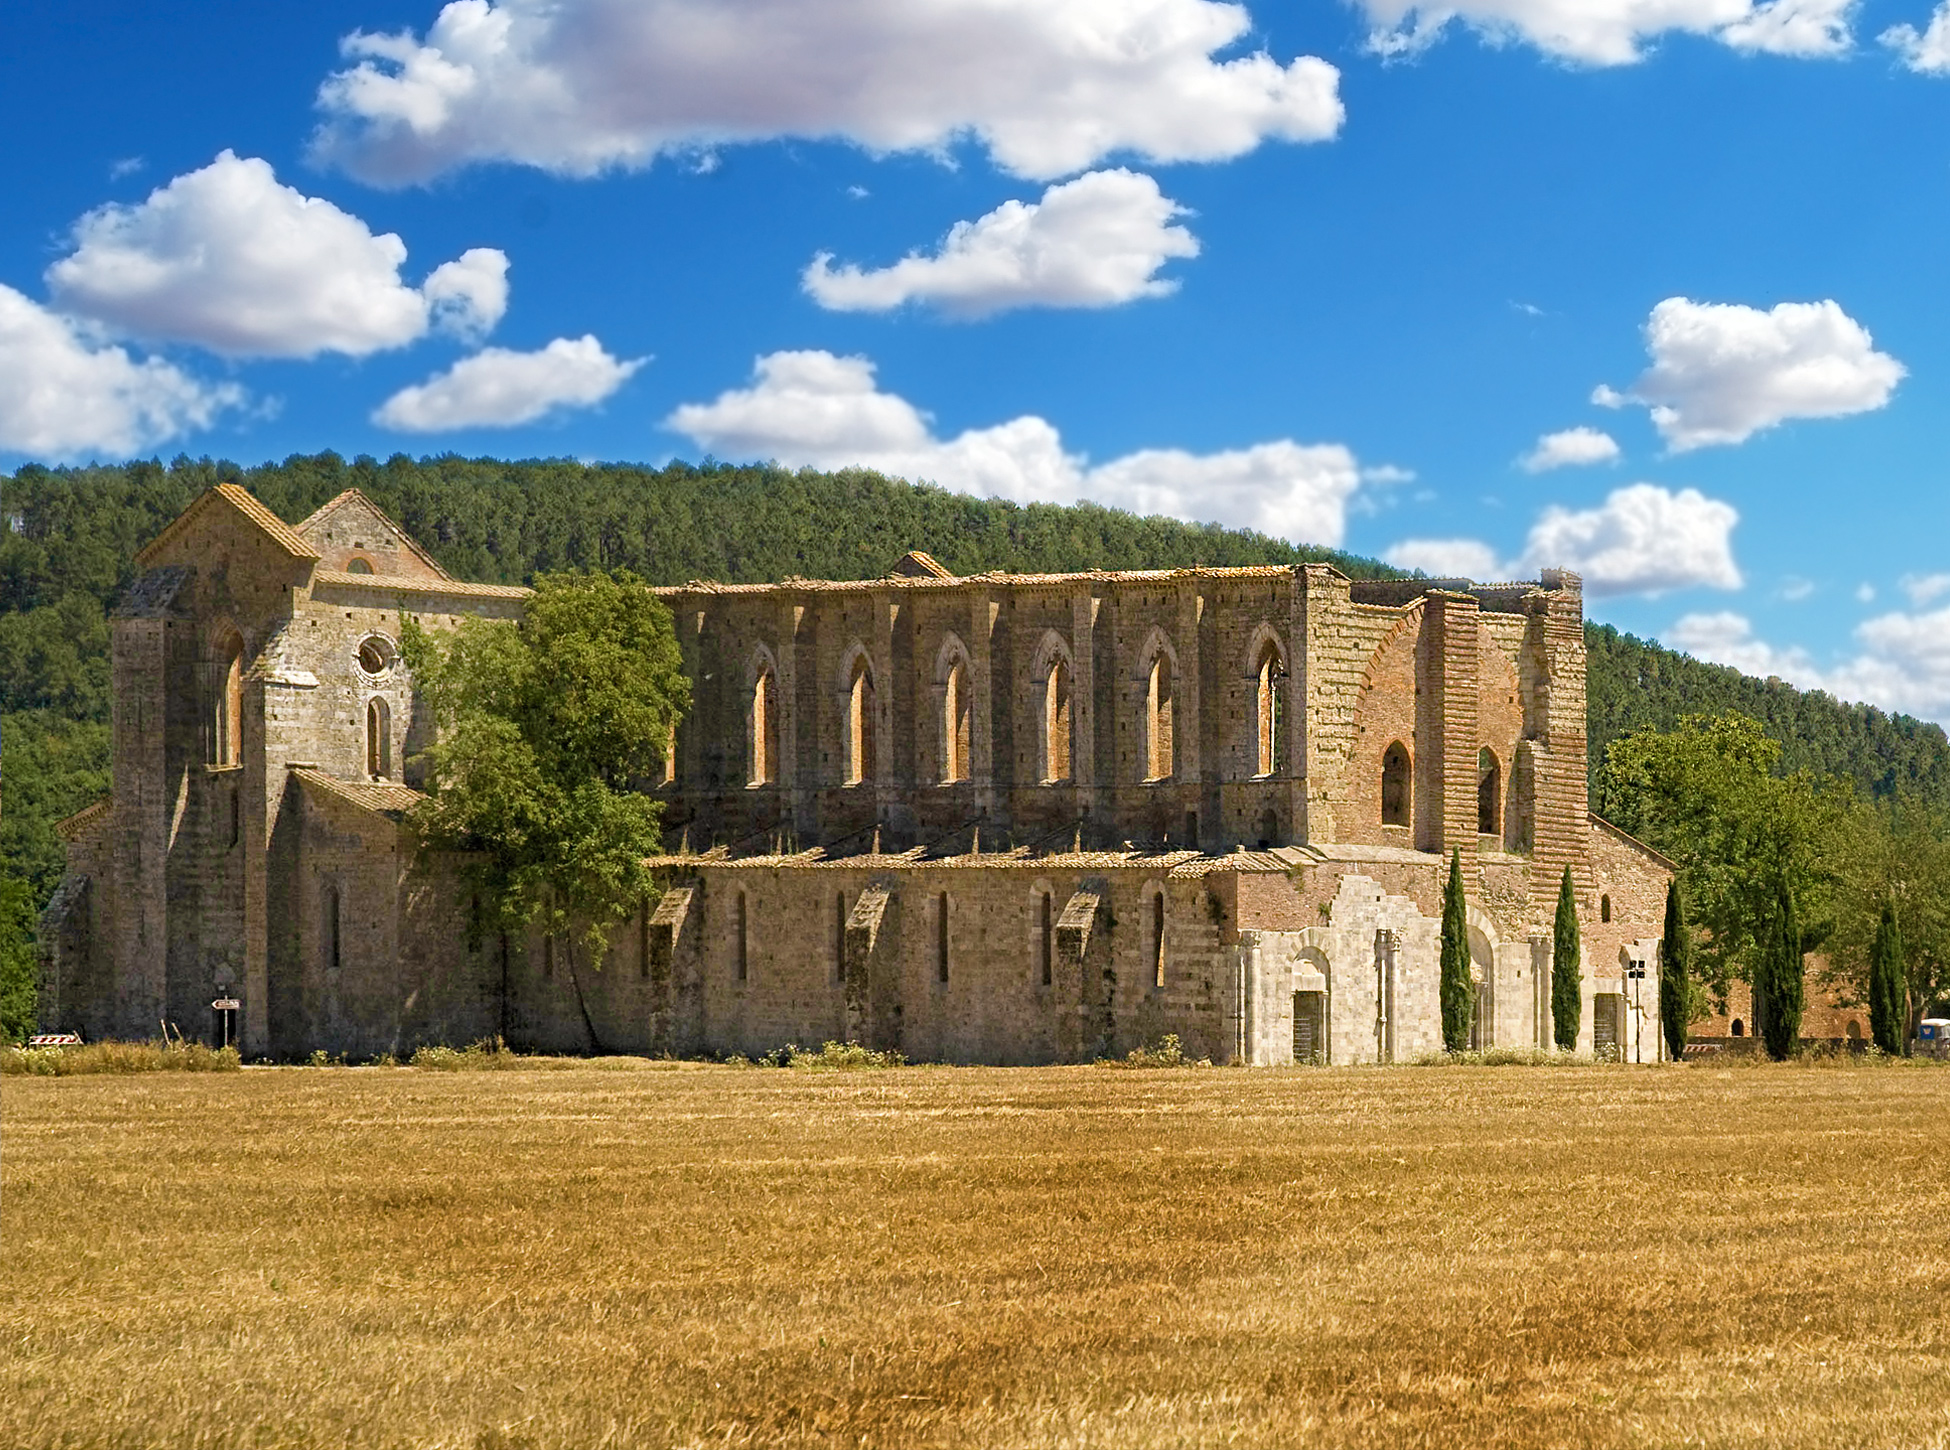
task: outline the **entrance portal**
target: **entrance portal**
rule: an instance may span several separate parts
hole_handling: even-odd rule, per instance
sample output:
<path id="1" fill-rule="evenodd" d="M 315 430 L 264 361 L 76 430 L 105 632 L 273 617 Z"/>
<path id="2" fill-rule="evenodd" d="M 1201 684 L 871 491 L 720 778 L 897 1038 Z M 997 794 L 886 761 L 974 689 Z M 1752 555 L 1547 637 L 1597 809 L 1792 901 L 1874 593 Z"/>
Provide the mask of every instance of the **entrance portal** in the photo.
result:
<path id="1" fill-rule="evenodd" d="M 1319 1065 L 1325 1062 L 1325 993 L 1320 991 L 1300 991 L 1293 994 L 1293 1062 L 1304 1065 Z"/>

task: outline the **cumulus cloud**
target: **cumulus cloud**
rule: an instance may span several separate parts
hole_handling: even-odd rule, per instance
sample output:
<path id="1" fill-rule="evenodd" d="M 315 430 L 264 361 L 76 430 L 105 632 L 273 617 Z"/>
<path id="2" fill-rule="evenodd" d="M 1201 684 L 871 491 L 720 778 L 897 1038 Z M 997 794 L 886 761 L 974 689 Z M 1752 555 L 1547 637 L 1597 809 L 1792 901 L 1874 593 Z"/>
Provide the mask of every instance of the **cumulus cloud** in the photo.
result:
<path id="1" fill-rule="evenodd" d="M 1607 433 L 1589 427 L 1580 426 L 1541 436 L 1534 448 L 1519 461 L 1519 466 L 1529 473 L 1538 473 L 1562 467 L 1590 465 L 1615 461 L 1620 457 L 1620 446 Z"/>
<path id="2" fill-rule="evenodd" d="M 1922 576 L 1908 575 L 1899 580 L 1899 585 L 1914 607 L 1923 608 L 1950 590 L 1950 573 L 1938 572 Z"/>
<path id="3" fill-rule="evenodd" d="M 842 0 L 814 6 L 799 0 L 453 0 L 424 35 L 353 33 L 341 43 L 350 65 L 323 82 L 314 155 L 376 185 L 410 185 L 467 163 L 506 161 L 579 177 L 730 143 L 797 137 L 847 140 L 875 152 L 938 151 L 964 136 L 975 137 L 1004 170 L 1041 180 L 1076 173 L 1119 151 L 1161 162 L 1230 160 L 1267 140 L 1316 141 L 1333 137 L 1343 120 L 1336 68 L 1312 56 L 1281 64 L 1263 51 L 1213 60 L 1248 34 L 1251 20 L 1242 6 L 1197 0 Z"/>
<path id="4" fill-rule="evenodd" d="M 936 437 L 927 416 L 902 397 L 879 390 L 870 360 L 816 351 L 777 352 L 757 359 L 752 387 L 727 391 L 711 402 L 682 405 L 664 423 L 720 457 L 775 459 L 788 465 L 833 468 L 855 465 L 964 492 L 1022 502 L 1092 502 L 1113 508 L 1258 529 L 1291 540 L 1336 545 L 1344 538 L 1347 503 L 1362 481 L 1355 457 L 1341 445 L 1302 445 L 1287 439 L 1204 455 L 1169 449 L 1144 449 L 1092 468 L 1083 456 L 1066 451 L 1056 427 L 1032 414 L 944 439 Z"/>
<path id="5" fill-rule="evenodd" d="M 243 392 L 234 385 L 205 385 L 160 359 L 136 360 L 122 347 L 102 344 L 13 289 L 0 285 L 0 450 L 57 460 L 91 454 L 128 455 L 212 423 L 219 412 L 243 402 Z"/>
<path id="6" fill-rule="evenodd" d="M 1611 408 L 1634 402 L 1649 406 L 1654 423 L 1675 453 L 1715 444 L 1735 444 L 1789 419 L 1838 417 L 1882 408 L 1907 370 L 1895 358 L 1874 350 L 1870 334 L 1831 300 L 1814 303 L 1781 303 L 1768 312 L 1740 305 L 1704 304 L 1676 296 L 1656 304 L 1644 329 L 1652 366 L 1624 393 L 1600 384 L 1591 401 Z"/>
<path id="7" fill-rule="evenodd" d="M 1018 307 L 1104 307 L 1174 292 L 1178 283 L 1155 276 L 1167 260 L 1197 256 L 1200 245 L 1187 229 L 1172 224 L 1185 210 L 1165 196 L 1151 177 L 1122 169 L 1093 172 L 1047 189 L 1040 202 L 1009 201 L 975 221 L 958 222 L 933 256 L 914 253 L 886 268 L 865 270 L 850 264 L 833 268 L 831 253 L 820 253 L 802 276 L 805 289 L 823 308 L 847 311 L 887 311 L 911 301 L 930 304 L 953 316 L 980 317 Z"/>
<path id="8" fill-rule="evenodd" d="M 1519 558 L 1502 564 L 1489 544 L 1469 539 L 1409 539 L 1384 552 L 1386 562 L 1439 576 L 1481 579 L 1534 577 L 1543 568 L 1566 568 L 1582 574 L 1586 593 L 1595 597 L 1626 594 L 1654 595 L 1700 585 L 1736 590 L 1743 583 L 1731 551 L 1731 532 L 1739 518 L 1735 508 L 1688 488 L 1674 492 L 1656 484 L 1636 483 L 1612 491 L 1600 507 L 1579 511 L 1551 505 L 1535 520 Z"/>
<path id="9" fill-rule="evenodd" d="M 1950 0 L 1943 0 L 1932 13 L 1926 29 L 1920 32 L 1908 23 L 1895 25 L 1883 31 L 1879 37 L 1880 42 L 1896 51 L 1907 68 L 1921 74 L 1940 75 L 1950 71 Z"/>
<path id="10" fill-rule="evenodd" d="M 1853 43 L 1848 21 L 1855 0 L 1592 0 L 1459 0 L 1450 4 L 1414 0 L 1358 0 L 1373 26 L 1369 47 L 1384 55 L 1414 54 L 1432 44 L 1456 20 L 1495 45 L 1517 40 L 1563 60 L 1595 66 L 1627 65 L 1643 58 L 1646 43 L 1670 31 L 1710 36 L 1736 50 L 1802 57 L 1828 57 L 1846 53 Z"/>
<path id="11" fill-rule="evenodd" d="M 373 234 L 363 220 L 278 182 L 269 163 L 225 150 L 208 167 L 177 177 L 135 206 L 112 204 L 88 213 L 74 226 L 74 252 L 49 267 L 47 279 L 61 307 L 138 338 L 191 343 L 233 356 L 310 357 L 329 351 L 359 356 L 411 343 L 437 324 L 470 338 L 482 336 L 499 321 L 507 305 L 507 257 L 496 249 L 473 249 L 436 269 L 421 289 L 406 284 L 399 274 L 408 252 L 397 234 Z"/>
<path id="12" fill-rule="evenodd" d="M 382 427 L 405 432 L 437 432 L 480 427 L 508 427 L 531 423 L 555 411 L 593 406 L 607 399 L 648 360 L 620 360 L 609 355 L 593 334 L 576 339 L 558 338 L 534 353 L 492 347 L 463 359 L 424 383 L 401 389 L 372 414 L 373 421 Z"/>
<path id="13" fill-rule="evenodd" d="M 1863 702 L 1940 721 L 1950 720 L 1950 606 L 1929 612 L 1894 611 L 1862 622 L 1853 632 L 1858 651 L 1830 666 L 1821 666 L 1804 648 L 1775 646 L 1756 636 L 1748 618 L 1732 612 L 1685 615 L 1665 635 L 1666 641 L 1704 660 L 1729 665 L 1753 676 L 1777 676 L 1803 689 L 1820 689 L 1842 700 Z"/>

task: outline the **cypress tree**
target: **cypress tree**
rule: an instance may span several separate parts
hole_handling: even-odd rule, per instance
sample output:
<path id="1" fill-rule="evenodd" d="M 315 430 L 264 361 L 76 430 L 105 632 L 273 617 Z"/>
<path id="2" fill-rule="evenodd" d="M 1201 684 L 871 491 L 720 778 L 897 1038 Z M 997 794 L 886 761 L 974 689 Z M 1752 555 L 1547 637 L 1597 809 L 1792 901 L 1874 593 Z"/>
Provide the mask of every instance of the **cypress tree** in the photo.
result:
<path id="1" fill-rule="evenodd" d="M 1897 1054 L 1903 1050 L 1907 1024 L 1907 973 L 1901 936 L 1891 902 L 1884 901 L 1871 955 L 1869 997 L 1872 1037 L 1875 1045 L 1884 1053 Z"/>
<path id="2" fill-rule="evenodd" d="M 1675 1061 L 1682 1060 L 1687 1039 L 1692 998 L 1691 981 L 1691 938 L 1676 877 L 1669 883 L 1660 953 L 1660 1007 L 1661 1023 L 1669 1059 Z"/>
<path id="3" fill-rule="evenodd" d="M 1440 960 L 1440 1001 L 1444 1049 L 1452 1053 L 1464 1051 L 1468 1045 L 1475 995 L 1470 978 L 1465 904 L 1461 877 L 1459 851 L 1454 851 L 1443 900 Z"/>
<path id="4" fill-rule="evenodd" d="M 1762 998 L 1762 1032 L 1766 1050 L 1775 1060 L 1785 1060 L 1792 1052 L 1798 1035 L 1805 1000 L 1801 931 L 1791 888 L 1784 881 L 1780 887 L 1773 936 L 1761 958 L 1760 980 L 1756 984 L 1756 996 Z"/>
<path id="5" fill-rule="evenodd" d="M 1551 1004 L 1555 1042 L 1561 1051 L 1575 1050 L 1582 1014 L 1581 991 L 1581 951 L 1571 870 L 1567 865 L 1562 879 L 1553 926 L 1553 960 L 1551 986 Z"/>

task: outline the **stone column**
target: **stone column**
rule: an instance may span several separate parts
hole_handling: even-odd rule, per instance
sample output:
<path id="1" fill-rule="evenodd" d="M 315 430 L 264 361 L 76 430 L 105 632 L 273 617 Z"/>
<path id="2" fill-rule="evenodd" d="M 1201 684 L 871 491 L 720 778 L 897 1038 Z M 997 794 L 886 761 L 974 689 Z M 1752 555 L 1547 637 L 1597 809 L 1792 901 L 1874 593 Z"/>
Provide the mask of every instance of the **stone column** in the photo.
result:
<path id="1" fill-rule="evenodd" d="M 1071 597 L 1071 646 L 1073 665 L 1071 684 L 1072 734 L 1071 769 L 1080 814 L 1094 815 L 1097 798 L 1097 780 L 1094 637 L 1102 599 L 1086 586 Z"/>
<path id="2" fill-rule="evenodd" d="M 978 811 L 989 818 L 996 814 L 996 787 L 993 757 L 993 714 L 995 706 L 995 663 L 993 657 L 993 639 L 999 607 L 985 589 L 977 588 L 967 597 L 970 653 L 970 759 L 968 765 Z M 1012 691 L 1015 682 L 1013 670 L 1005 661 L 1003 691 Z"/>

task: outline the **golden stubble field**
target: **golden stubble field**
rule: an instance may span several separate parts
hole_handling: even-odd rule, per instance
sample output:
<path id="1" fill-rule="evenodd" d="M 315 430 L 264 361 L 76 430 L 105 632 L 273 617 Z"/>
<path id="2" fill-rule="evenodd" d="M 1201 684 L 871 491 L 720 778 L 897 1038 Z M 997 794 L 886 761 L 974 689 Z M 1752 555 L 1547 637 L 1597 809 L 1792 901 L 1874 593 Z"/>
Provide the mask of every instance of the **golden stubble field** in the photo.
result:
<path id="1" fill-rule="evenodd" d="M 1950 1443 L 1950 1071 L 1895 1068 L 1558 1068 L 1124 1072 L 1093 1068 L 855 1072 L 594 1066 L 469 1073 L 373 1068 L 4 1081 L 0 1154 L 0 1440 L 10 1446 L 549 1447 L 660 1445 L 1069 1446 L 1535 1445 L 1940 1446 Z"/>

